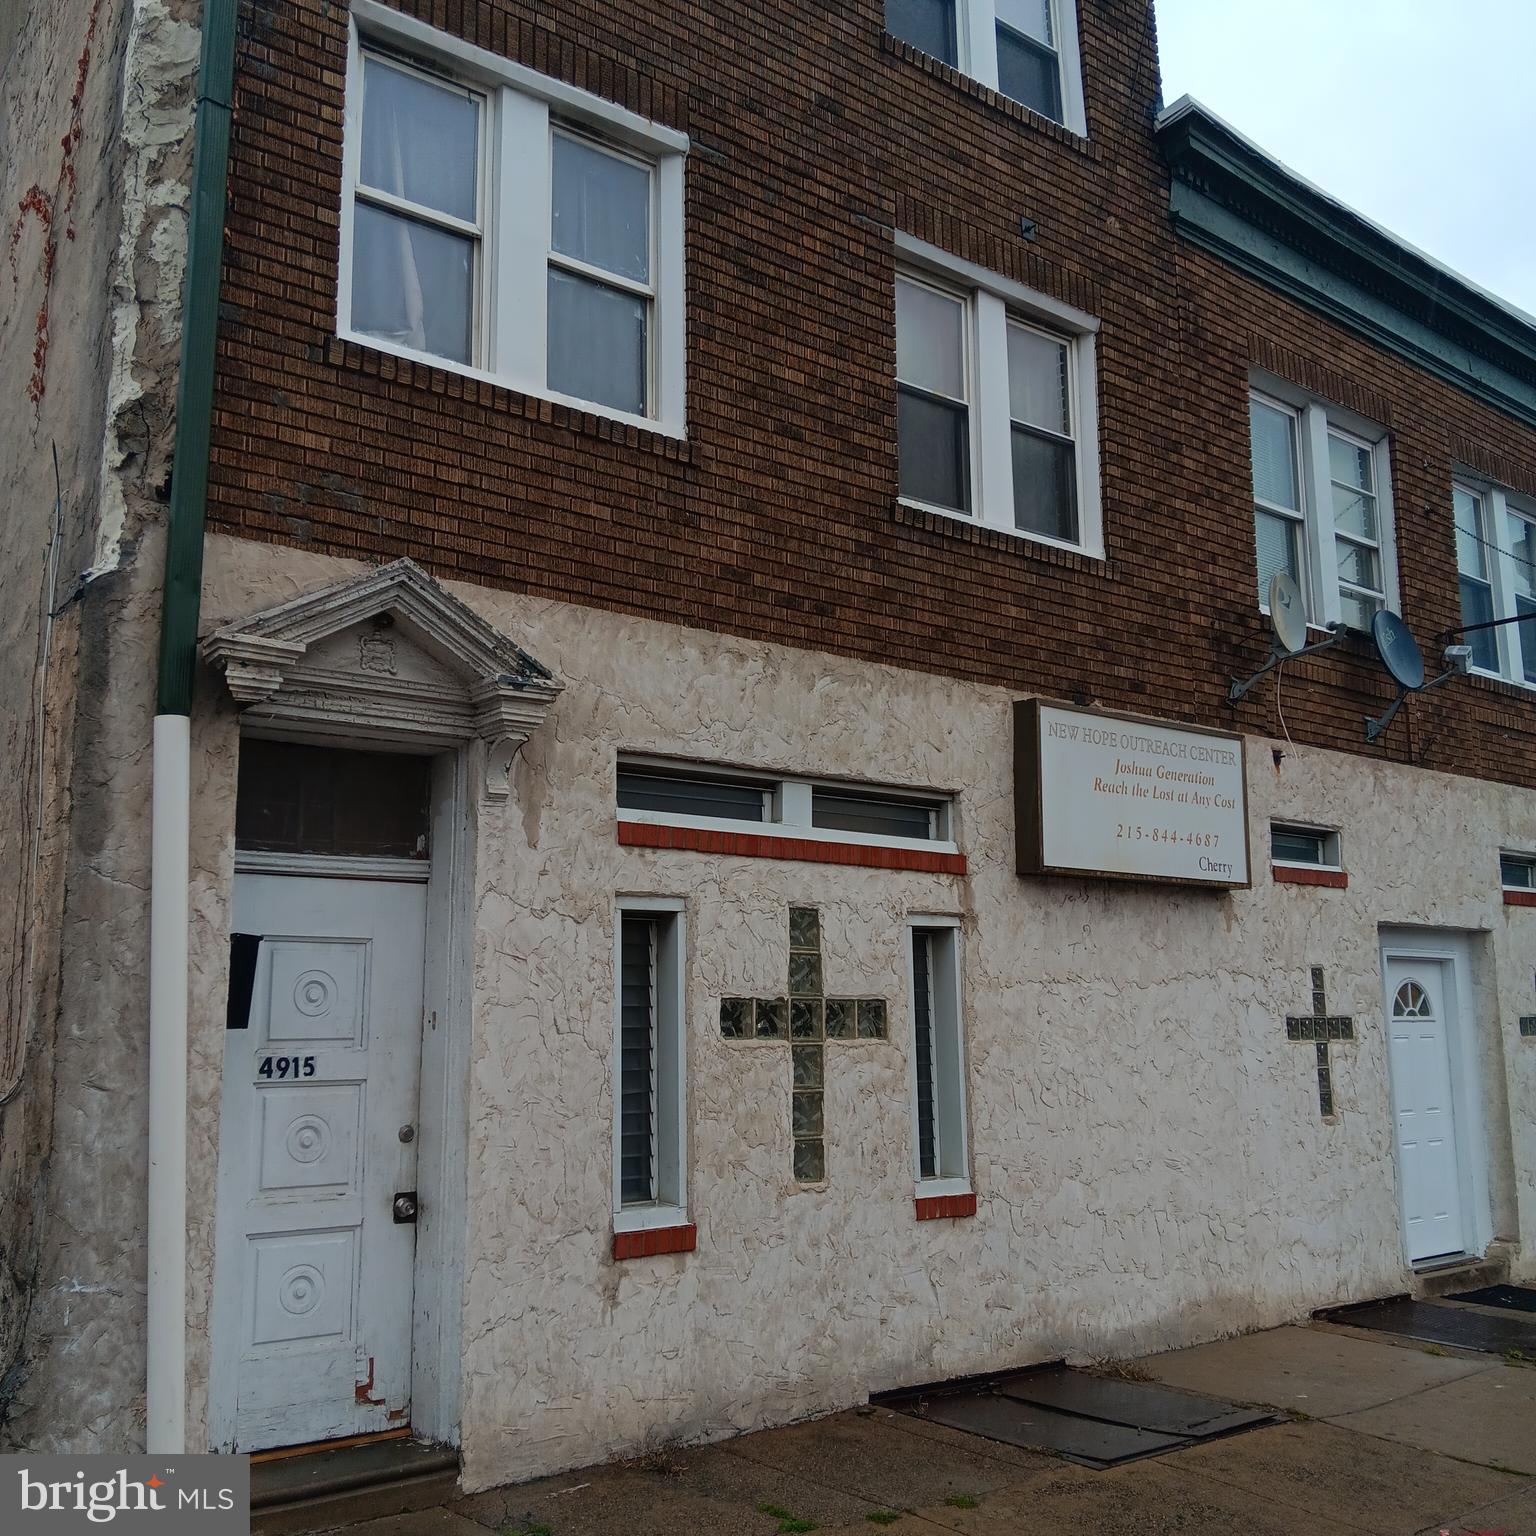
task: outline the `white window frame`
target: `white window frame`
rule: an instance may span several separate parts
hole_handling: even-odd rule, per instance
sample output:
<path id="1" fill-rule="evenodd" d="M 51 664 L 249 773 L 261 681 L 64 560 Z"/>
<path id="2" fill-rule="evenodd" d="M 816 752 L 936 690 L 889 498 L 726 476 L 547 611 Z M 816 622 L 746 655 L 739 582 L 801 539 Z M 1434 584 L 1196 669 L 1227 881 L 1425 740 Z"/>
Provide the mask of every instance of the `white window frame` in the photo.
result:
<path id="1" fill-rule="evenodd" d="M 1500 872 L 1500 885 L 1502 890 L 1528 893 L 1536 892 L 1536 855 L 1528 851 L 1520 851 L 1504 848 L 1499 850 Z M 1531 883 L 1524 885 L 1512 885 L 1505 880 L 1502 867 L 1505 861 L 1517 863 L 1532 871 Z"/>
<path id="2" fill-rule="evenodd" d="M 1342 837 L 1339 830 L 1297 822 L 1276 820 L 1271 822 L 1271 864 L 1278 867 L 1312 869 L 1342 873 Z M 1326 856 L 1321 862 L 1277 858 L 1273 852 L 1273 837 L 1276 832 L 1288 833 L 1320 839 Z"/>
<path id="3" fill-rule="evenodd" d="M 998 16 L 994 0 L 955 0 L 957 53 L 956 69 L 1000 94 L 996 39 Z M 1084 101 L 1076 0 L 1050 0 L 1052 28 L 1058 61 L 1063 127 L 1082 138 L 1088 135 Z"/>
<path id="4" fill-rule="evenodd" d="M 1489 632 L 1495 641 L 1499 665 L 1497 672 L 1474 664 L 1472 672 L 1529 690 L 1536 690 L 1536 684 L 1525 678 L 1521 626 L 1517 619 L 1516 561 L 1511 524 L 1515 518 L 1536 525 L 1536 502 L 1485 478 L 1456 470 L 1452 486 L 1478 498 L 1482 527 L 1476 533 L 1485 550 L 1488 583 L 1491 588 L 1494 620 L 1508 620 Z M 1461 572 L 1457 556 L 1458 591 Z"/>
<path id="5" fill-rule="evenodd" d="M 344 340 L 678 439 L 686 437 L 686 329 L 683 171 L 690 141 L 686 135 L 408 17 L 374 0 L 353 0 L 349 25 L 337 298 L 337 335 Z M 474 363 L 470 366 L 356 332 L 351 327 L 353 220 L 361 152 L 362 60 L 365 51 L 377 51 L 394 61 L 482 96 L 480 247 Z M 552 142 L 557 130 L 592 140 L 609 152 L 637 159 L 652 168 L 652 295 L 648 344 L 648 414 L 641 415 L 553 391 L 547 385 L 547 290 L 551 251 L 549 222 Z M 542 236 L 514 237 L 520 211 L 542 208 Z M 593 273 L 610 287 L 626 287 L 614 274 Z M 543 142 L 543 154 L 528 153 L 530 143 Z"/>
<path id="6" fill-rule="evenodd" d="M 687 1170 L 686 908 L 682 898 L 624 895 L 616 899 L 613 940 L 613 1036 L 610 1067 L 612 1088 L 612 1199 L 614 1232 L 632 1232 L 687 1224 Z M 657 961 L 654 1068 L 657 1079 L 657 1096 L 653 1118 L 659 1189 L 672 1188 L 673 1198 L 626 1205 L 622 1199 L 621 1138 L 622 940 L 625 915 L 671 918 L 661 931 L 665 952 L 658 951 Z"/>
<path id="7" fill-rule="evenodd" d="M 1333 515 L 1329 447 L 1330 431 L 1351 440 L 1371 453 L 1378 518 L 1379 549 L 1386 609 L 1400 613 L 1399 585 L 1388 431 L 1348 410 L 1316 398 L 1273 376 L 1256 373 L 1250 377 L 1248 397 L 1294 418 L 1297 428 L 1299 488 L 1302 507 L 1302 583 L 1310 628 L 1321 630 L 1343 622 Z M 1251 502 L 1281 515 L 1292 514 L 1259 502 L 1255 491 Z M 1264 593 L 1257 597 L 1260 613 L 1269 613 Z M 1252 470 L 1250 437 L 1250 491 Z"/>
<path id="8" fill-rule="evenodd" d="M 971 500 L 970 514 L 900 496 L 903 506 L 991 529 L 1019 539 L 1101 559 L 1104 555 L 1097 407 L 1097 318 L 898 231 L 895 235 L 898 274 L 966 300 L 966 348 Z M 1010 319 L 1067 345 L 1070 401 L 1073 426 L 1079 539 L 1075 542 L 1060 540 L 1014 526 L 1012 423 L 1007 344 Z"/>
<path id="9" fill-rule="evenodd" d="M 952 915 L 911 914 L 905 921 L 905 936 L 909 1022 L 908 1076 L 914 1188 L 918 1199 L 972 1193 L 966 1064 L 963 959 L 960 939 L 961 919 Z M 916 930 L 938 930 L 950 933 L 949 956 L 952 975 L 941 999 L 930 967 L 930 982 L 936 986 L 929 1013 L 934 1027 L 934 1116 L 937 1123 L 941 1171 L 946 1129 L 953 1139 L 949 1170 L 927 1179 L 922 1176 L 916 1041 L 917 1024 L 914 937 Z M 940 1028 L 949 1032 L 953 1057 L 948 1070 L 941 1076 L 938 1069 Z"/>
<path id="10" fill-rule="evenodd" d="M 959 852 L 955 837 L 953 796 L 926 789 L 766 774 L 761 771 L 624 753 L 619 760 L 623 768 L 721 780 L 738 779 L 761 785 L 767 780 L 765 821 L 752 821 L 619 807 L 615 808 L 618 823 L 671 826 L 761 836 L 953 854 Z M 812 823 L 814 789 L 931 803 L 935 837 L 918 839 L 815 827 Z"/>

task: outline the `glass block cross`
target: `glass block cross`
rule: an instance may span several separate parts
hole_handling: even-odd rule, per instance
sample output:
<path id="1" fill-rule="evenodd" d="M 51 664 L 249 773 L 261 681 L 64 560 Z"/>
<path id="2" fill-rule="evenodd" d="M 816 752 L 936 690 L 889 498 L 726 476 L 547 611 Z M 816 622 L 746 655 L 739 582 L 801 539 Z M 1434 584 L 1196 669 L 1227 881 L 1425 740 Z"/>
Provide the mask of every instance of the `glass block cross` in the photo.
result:
<path id="1" fill-rule="evenodd" d="M 1321 1115 L 1328 1117 L 1335 1113 L 1331 1073 L 1330 1042 L 1355 1040 L 1352 1016 L 1328 1015 L 1324 967 L 1311 967 L 1313 1013 L 1306 1015 L 1287 1015 L 1286 1020 L 1287 1040 L 1293 1042 L 1309 1042 L 1314 1044 L 1320 1108 Z"/>
<path id="2" fill-rule="evenodd" d="M 728 1040 L 781 1040 L 791 1045 L 793 1174 L 797 1182 L 816 1183 L 826 1179 L 824 1099 L 826 1041 L 886 1040 L 888 1032 L 887 1002 L 884 998 L 826 996 L 818 908 L 793 906 L 789 910 L 789 948 L 787 997 L 722 997 L 720 1009 L 721 1036 Z"/>

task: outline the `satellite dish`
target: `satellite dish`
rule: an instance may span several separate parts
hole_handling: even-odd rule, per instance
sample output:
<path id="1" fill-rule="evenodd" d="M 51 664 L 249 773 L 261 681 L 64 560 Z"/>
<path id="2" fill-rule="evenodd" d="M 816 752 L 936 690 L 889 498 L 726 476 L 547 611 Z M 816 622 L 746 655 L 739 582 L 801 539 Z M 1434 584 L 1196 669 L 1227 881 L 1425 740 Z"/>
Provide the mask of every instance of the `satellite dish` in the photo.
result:
<path id="1" fill-rule="evenodd" d="M 1302 593 L 1296 580 L 1284 571 L 1277 571 L 1271 578 L 1267 595 L 1270 620 L 1278 650 L 1293 655 L 1305 647 L 1307 639 L 1307 620 Z"/>
<path id="2" fill-rule="evenodd" d="M 1419 691 L 1425 686 L 1426 674 L 1422 653 L 1403 620 L 1390 610 L 1382 609 L 1375 614 L 1371 626 L 1371 634 L 1382 665 L 1404 693 Z"/>

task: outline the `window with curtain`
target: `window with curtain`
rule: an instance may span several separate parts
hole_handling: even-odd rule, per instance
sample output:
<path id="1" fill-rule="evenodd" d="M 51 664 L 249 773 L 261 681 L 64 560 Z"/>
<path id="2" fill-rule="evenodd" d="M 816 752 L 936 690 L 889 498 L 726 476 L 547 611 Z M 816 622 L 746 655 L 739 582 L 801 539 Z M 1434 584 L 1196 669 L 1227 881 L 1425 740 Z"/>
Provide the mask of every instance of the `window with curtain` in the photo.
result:
<path id="1" fill-rule="evenodd" d="M 393 57 L 389 49 L 410 47 L 413 60 L 433 52 L 418 36 L 396 38 L 389 18 L 374 16 L 351 34 L 337 328 L 348 340 L 479 376 L 521 393 L 551 398 L 680 437 L 684 434 L 686 347 L 683 222 L 685 134 L 511 62 L 479 61 L 465 80 Z M 458 45 L 445 35 L 441 52 L 446 59 Z"/>
<path id="2" fill-rule="evenodd" d="M 353 216 L 352 327 L 356 332 L 466 365 L 476 362 L 476 305 L 482 243 L 480 180 L 483 98 L 475 93 L 371 53 L 363 59 L 362 127 Z"/>

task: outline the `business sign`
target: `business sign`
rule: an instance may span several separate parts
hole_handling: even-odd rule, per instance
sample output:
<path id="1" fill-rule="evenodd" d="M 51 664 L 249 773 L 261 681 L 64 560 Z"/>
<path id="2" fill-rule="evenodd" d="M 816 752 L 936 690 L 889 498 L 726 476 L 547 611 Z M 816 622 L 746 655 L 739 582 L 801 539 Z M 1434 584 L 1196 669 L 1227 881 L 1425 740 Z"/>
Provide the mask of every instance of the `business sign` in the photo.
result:
<path id="1" fill-rule="evenodd" d="M 1218 888 L 1245 887 L 1250 883 L 1243 739 L 1229 734 L 1031 700 L 1016 702 L 1014 723 L 1017 862 L 1019 874 L 1083 876 L 1152 881 Z"/>

